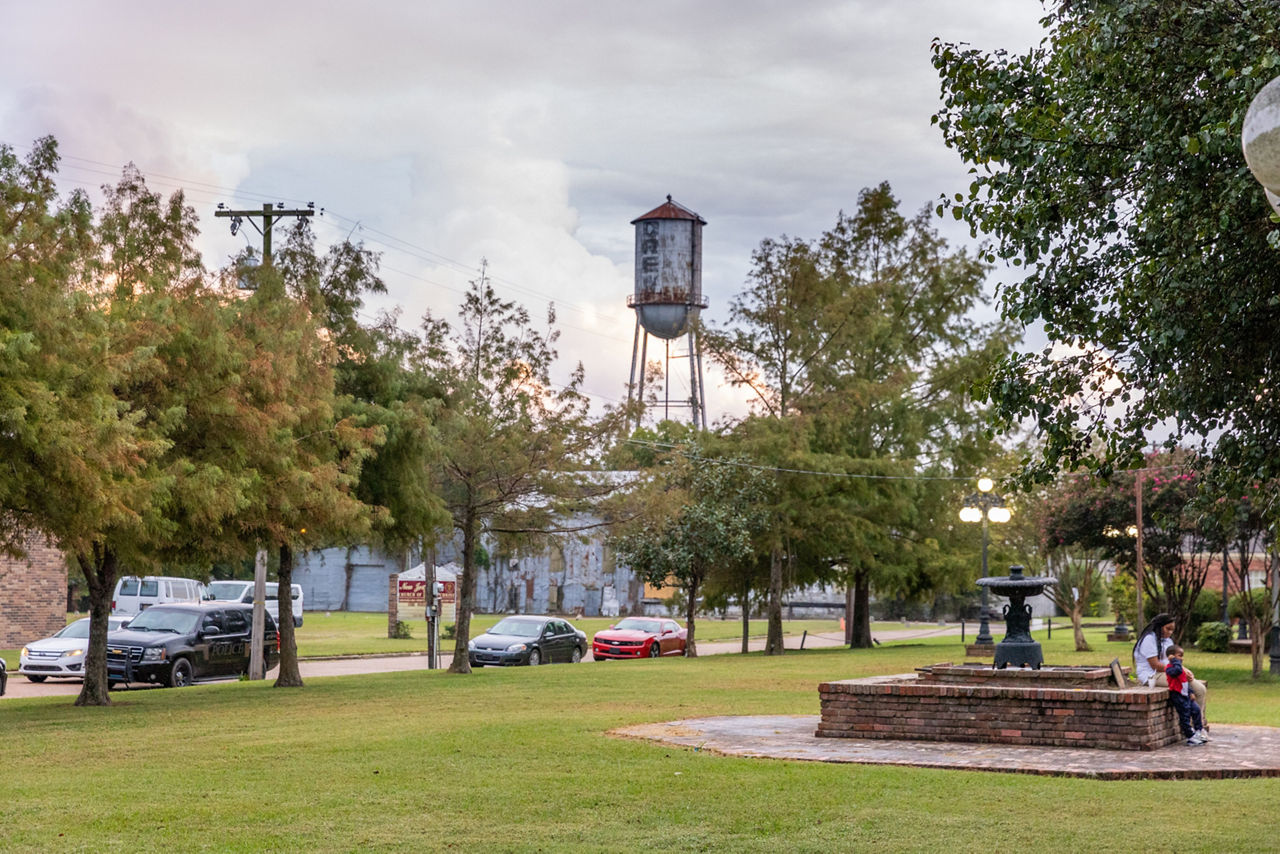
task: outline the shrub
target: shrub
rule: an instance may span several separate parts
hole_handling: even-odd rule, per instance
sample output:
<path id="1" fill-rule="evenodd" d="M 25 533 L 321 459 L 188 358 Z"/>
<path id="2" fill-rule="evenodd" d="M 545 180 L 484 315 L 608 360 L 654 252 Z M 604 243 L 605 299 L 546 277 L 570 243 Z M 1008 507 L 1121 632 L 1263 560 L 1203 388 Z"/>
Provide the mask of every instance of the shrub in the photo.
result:
<path id="1" fill-rule="evenodd" d="M 441 638 L 444 640 L 452 640 L 456 638 L 456 624 L 446 624 L 442 626 L 441 633 Z"/>
<path id="2" fill-rule="evenodd" d="M 397 620 L 391 637 L 394 639 L 411 639 L 412 637 L 410 625 L 404 621 Z"/>
<path id="3" fill-rule="evenodd" d="M 1202 624 L 1197 634 L 1196 646 L 1198 650 L 1205 652 L 1227 652 L 1232 636 L 1231 627 L 1221 622 L 1211 621 Z"/>

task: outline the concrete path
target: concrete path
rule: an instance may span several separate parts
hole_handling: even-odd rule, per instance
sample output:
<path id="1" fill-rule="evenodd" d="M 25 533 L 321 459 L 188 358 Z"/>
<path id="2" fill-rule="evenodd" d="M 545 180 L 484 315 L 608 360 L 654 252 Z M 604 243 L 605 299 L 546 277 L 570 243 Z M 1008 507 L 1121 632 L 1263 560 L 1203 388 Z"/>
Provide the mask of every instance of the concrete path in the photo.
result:
<path id="1" fill-rule="evenodd" d="M 1109 779 L 1175 779 L 1261 777 L 1280 777 L 1280 728 L 1213 724 L 1210 743 L 1192 748 L 1181 743 L 1152 751 L 1137 751 L 1019 746 L 950 742 L 904 741 L 815 737 L 819 715 L 803 716 L 723 716 L 627 726 L 610 732 L 612 736 L 639 739 L 731 756 L 846 763 L 907 766 Z"/>

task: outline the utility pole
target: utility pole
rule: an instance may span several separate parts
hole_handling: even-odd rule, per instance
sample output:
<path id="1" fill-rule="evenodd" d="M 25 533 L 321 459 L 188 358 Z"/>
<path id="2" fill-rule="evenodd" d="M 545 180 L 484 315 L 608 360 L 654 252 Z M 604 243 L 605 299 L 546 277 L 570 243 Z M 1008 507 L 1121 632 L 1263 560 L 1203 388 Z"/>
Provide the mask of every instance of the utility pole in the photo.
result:
<path id="1" fill-rule="evenodd" d="M 219 204 L 214 217 L 231 217 L 231 234 L 236 235 L 245 218 L 261 233 L 263 250 L 263 265 L 269 267 L 272 263 L 272 237 L 274 225 L 283 217 L 309 217 L 315 214 L 314 203 L 310 203 L 306 209 L 284 209 L 282 202 L 274 207 L 269 203 L 264 203 L 261 210 L 230 210 Z M 268 556 L 265 549 L 260 548 L 255 555 L 254 590 L 249 676 L 250 680 L 262 680 L 265 676 L 264 639 L 265 613 L 265 590 Z M 290 604 L 288 618 L 292 618 L 290 591 L 285 591 L 284 599 L 276 599 Z M 262 218 L 262 226 L 253 220 L 258 217 Z M 277 619 L 284 619 L 283 615 L 278 612 Z"/>

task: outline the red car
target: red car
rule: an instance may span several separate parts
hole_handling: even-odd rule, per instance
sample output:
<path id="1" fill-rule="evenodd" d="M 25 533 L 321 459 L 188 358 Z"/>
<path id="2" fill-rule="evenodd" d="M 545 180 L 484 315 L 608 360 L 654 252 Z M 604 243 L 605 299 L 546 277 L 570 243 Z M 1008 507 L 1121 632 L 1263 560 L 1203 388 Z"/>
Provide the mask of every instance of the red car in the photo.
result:
<path id="1" fill-rule="evenodd" d="M 592 650 L 594 660 L 599 661 L 610 659 L 655 658 L 665 655 L 685 655 L 687 631 L 672 620 L 658 618 L 628 617 L 606 630 L 597 633 L 593 640 Z"/>

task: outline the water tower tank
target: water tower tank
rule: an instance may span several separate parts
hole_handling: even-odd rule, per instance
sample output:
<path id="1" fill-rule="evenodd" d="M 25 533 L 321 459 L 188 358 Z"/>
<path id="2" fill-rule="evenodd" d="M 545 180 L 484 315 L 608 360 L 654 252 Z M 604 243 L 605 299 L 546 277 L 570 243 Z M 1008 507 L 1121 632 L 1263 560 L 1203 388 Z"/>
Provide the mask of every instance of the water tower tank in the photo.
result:
<path id="1" fill-rule="evenodd" d="M 627 304 L 637 311 L 639 322 L 648 333 L 665 340 L 675 339 L 687 331 L 691 322 L 707 304 L 701 292 L 702 246 L 702 229 L 706 222 L 697 214 L 672 201 L 669 194 L 665 203 L 632 221 L 635 228 L 635 289 Z"/>

